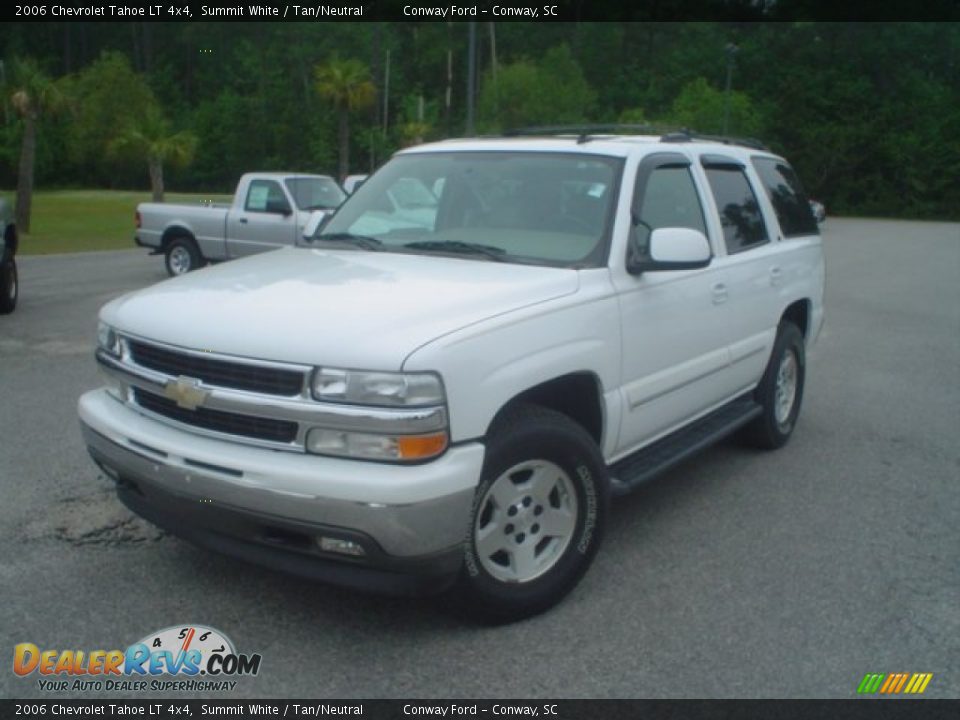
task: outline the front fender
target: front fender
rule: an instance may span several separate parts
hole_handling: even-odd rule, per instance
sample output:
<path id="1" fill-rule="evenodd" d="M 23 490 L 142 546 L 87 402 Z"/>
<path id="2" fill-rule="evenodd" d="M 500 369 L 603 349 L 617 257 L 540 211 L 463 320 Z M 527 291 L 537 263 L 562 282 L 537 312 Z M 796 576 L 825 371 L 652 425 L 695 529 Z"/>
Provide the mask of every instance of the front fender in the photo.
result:
<path id="1" fill-rule="evenodd" d="M 582 271 L 598 276 L 589 281 L 581 281 L 581 288 L 574 294 L 495 317 L 439 338 L 414 351 L 404 362 L 404 371 L 430 370 L 439 372 L 443 378 L 447 395 L 452 441 L 459 442 L 484 437 L 498 411 L 523 392 L 550 380 L 576 373 L 586 373 L 595 377 L 602 391 L 607 426 L 604 430 L 604 447 L 615 438 L 620 426 L 618 416 L 611 412 L 610 401 L 619 385 L 620 351 L 618 306 L 604 271 Z"/>

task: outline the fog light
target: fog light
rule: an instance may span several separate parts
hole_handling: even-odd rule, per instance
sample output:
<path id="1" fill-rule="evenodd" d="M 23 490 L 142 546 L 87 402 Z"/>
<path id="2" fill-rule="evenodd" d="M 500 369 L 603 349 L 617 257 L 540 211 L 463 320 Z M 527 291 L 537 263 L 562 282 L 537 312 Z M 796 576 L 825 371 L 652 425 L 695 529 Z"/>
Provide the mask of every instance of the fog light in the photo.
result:
<path id="1" fill-rule="evenodd" d="M 306 448 L 309 452 L 317 454 L 364 459 L 414 461 L 430 459 L 442 453 L 448 445 L 448 438 L 446 430 L 428 435 L 394 436 L 349 432 L 319 428 L 312 428 L 307 435 Z"/>
<path id="2" fill-rule="evenodd" d="M 363 547 L 357 543 L 347 540 L 331 537 L 321 536 L 317 538 L 318 547 L 323 551 L 352 556 L 364 556 L 366 553 Z"/>

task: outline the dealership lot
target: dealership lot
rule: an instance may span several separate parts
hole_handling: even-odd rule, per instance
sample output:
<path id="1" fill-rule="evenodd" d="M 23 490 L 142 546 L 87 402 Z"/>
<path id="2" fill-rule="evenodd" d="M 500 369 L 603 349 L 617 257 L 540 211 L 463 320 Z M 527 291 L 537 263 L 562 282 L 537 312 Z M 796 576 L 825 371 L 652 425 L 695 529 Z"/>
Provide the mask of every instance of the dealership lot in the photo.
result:
<path id="1" fill-rule="evenodd" d="M 926 696 L 960 697 L 960 486 L 960 224 L 831 219 L 822 227 L 828 267 L 825 330 L 808 357 L 807 390 L 799 426 L 787 448 L 767 455 L 725 442 L 616 504 L 604 548 L 584 581 L 560 607 L 530 621 L 497 629 L 465 625 L 440 602 L 385 599 L 317 585 L 198 550 L 137 520 L 119 504 L 83 449 L 74 409 L 78 395 L 99 384 L 92 356 L 97 307 L 118 294 L 165 279 L 162 261 L 137 250 L 22 259 L 20 307 L 0 322 L 0 575 L 6 601 L 0 609 L 1 654 L 26 641 L 45 649 L 119 650 L 160 628 L 197 622 L 223 630 L 240 652 L 262 654 L 261 673 L 214 697 L 852 697 L 865 672 L 933 672 Z M 17 679 L 7 666 L 0 674 L 3 697 L 55 696 L 38 689 L 37 674 Z M 80 697 L 138 695 L 88 692 Z"/>

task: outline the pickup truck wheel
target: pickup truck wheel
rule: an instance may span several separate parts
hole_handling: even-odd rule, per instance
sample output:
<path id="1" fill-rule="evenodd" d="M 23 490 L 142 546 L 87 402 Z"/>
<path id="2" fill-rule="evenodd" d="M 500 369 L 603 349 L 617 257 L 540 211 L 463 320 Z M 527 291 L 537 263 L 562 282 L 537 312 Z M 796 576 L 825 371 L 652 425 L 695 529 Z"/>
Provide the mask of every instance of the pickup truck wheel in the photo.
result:
<path id="1" fill-rule="evenodd" d="M 497 423 L 489 438 L 481 481 L 478 488 L 465 545 L 464 567 L 457 588 L 464 610 L 477 619 L 495 622 L 509 622 L 541 612 L 558 602 L 574 587 L 586 571 L 598 549 L 606 520 L 609 494 L 605 465 L 595 443 L 584 429 L 560 413 L 536 406 L 519 406 Z"/>
<path id="2" fill-rule="evenodd" d="M 752 444 L 765 449 L 775 449 L 784 445 L 790 437 L 800 410 L 805 380 L 805 363 L 804 340 L 802 333 L 793 323 L 785 322 L 780 326 L 768 366 L 754 396 L 763 409 L 762 415 L 745 428 L 745 436 Z"/>
<path id="3" fill-rule="evenodd" d="M 10 257 L 6 262 L 0 262 L 0 314 L 9 314 L 15 309 L 18 297 L 18 277 L 16 264 L 14 258 Z"/>
<path id="4" fill-rule="evenodd" d="M 165 252 L 165 263 L 168 274 L 172 276 L 182 275 L 203 266 L 204 262 L 201 254 L 194 240 L 188 237 L 177 237 L 170 241 Z"/>

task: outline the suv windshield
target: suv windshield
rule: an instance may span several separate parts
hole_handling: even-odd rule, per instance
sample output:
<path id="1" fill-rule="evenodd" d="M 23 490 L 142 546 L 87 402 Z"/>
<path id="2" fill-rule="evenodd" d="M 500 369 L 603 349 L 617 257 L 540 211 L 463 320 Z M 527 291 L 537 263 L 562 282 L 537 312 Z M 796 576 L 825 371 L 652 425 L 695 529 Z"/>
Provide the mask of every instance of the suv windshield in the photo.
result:
<path id="1" fill-rule="evenodd" d="M 351 235 L 376 239 L 380 250 L 427 253 L 458 253 L 476 258 L 570 267 L 596 266 L 605 262 L 612 211 L 622 159 L 588 154 L 527 152 L 430 152 L 396 156 L 368 180 L 331 219 L 319 239 Z"/>
<path id="2" fill-rule="evenodd" d="M 298 177 L 286 179 L 285 183 L 298 208 L 302 210 L 332 209 L 338 207 L 347 196 L 332 178 Z"/>

